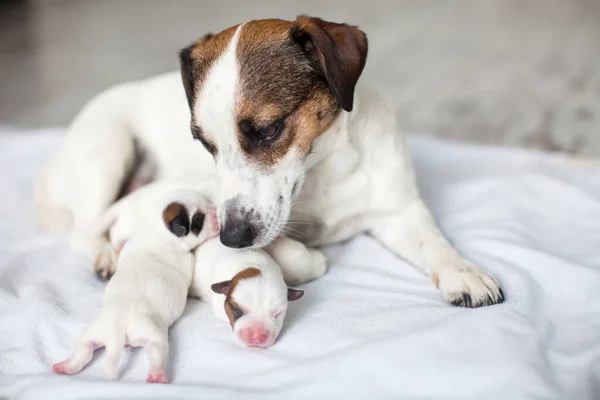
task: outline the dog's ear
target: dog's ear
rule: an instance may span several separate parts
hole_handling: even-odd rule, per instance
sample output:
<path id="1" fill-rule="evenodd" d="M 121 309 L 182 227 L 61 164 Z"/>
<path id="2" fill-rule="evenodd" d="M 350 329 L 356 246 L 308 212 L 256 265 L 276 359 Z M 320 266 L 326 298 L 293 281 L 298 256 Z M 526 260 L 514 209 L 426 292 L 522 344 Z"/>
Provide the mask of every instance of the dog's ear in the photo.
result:
<path id="1" fill-rule="evenodd" d="M 205 214 L 201 212 L 196 212 L 193 216 L 191 222 L 190 230 L 193 233 L 197 236 L 199 235 L 203 228 L 204 223 L 205 219 Z"/>
<path id="2" fill-rule="evenodd" d="M 187 209 L 181 204 L 177 202 L 173 202 L 166 207 L 163 212 L 163 220 L 168 230 L 178 237 L 182 237 L 186 236 L 189 232 L 190 228 L 190 221 Z"/>
<path id="3" fill-rule="evenodd" d="M 287 295 L 288 301 L 294 301 L 299 299 L 304 295 L 304 291 L 300 289 L 294 288 L 288 288 L 288 293 Z"/>
<path id="4" fill-rule="evenodd" d="M 214 36 L 212 33 L 208 33 L 203 37 L 190 45 L 182 49 L 179 53 L 181 76 L 189 106 L 191 109 L 194 96 L 194 89 L 195 85 L 194 82 L 195 78 L 194 73 L 194 61 L 192 55 L 193 49 L 198 45 L 208 40 Z"/>
<path id="5" fill-rule="evenodd" d="M 304 50 L 326 79 L 333 93 L 344 110 L 351 111 L 353 107 L 353 100 L 355 87 L 365 65 L 368 48 L 367 39 L 365 33 L 354 26 L 329 22 L 321 19 L 302 15 L 297 18 L 290 31 L 293 40 L 302 46 Z"/>
<path id="6" fill-rule="evenodd" d="M 228 292 L 231 285 L 231 280 L 227 281 L 225 281 L 217 283 L 212 284 L 211 286 L 211 290 L 216 293 L 220 294 L 227 295 Z"/>

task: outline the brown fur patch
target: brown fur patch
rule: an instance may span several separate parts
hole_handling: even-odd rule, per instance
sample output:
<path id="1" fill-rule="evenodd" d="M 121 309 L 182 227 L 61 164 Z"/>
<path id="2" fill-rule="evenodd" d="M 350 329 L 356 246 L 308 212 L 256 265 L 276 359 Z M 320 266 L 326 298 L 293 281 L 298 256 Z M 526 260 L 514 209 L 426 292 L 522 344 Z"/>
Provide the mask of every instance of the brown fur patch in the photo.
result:
<path id="1" fill-rule="evenodd" d="M 246 156 L 262 167 L 269 168 L 276 166 L 284 156 L 294 149 L 307 155 L 315 138 L 327 130 L 342 108 L 350 110 L 352 106 L 354 87 L 364 67 L 367 49 L 366 37 L 363 32 L 354 27 L 302 16 L 294 22 L 274 19 L 250 21 L 242 26 L 236 50 L 236 56 L 239 69 L 239 89 L 235 107 L 238 141 Z M 227 48 L 238 26 L 234 26 L 215 35 L 207 35 L 181 52 L 182 76 L 191 108 L 202 87 L 209 69 Z M 277 137 L 270 140 L 260 136 L 260 130 L 277 123 L 281 128 Z M 215 156 L 217 150 L 214 145 L 198 126 L 193 133 Z M 195 121 L 192 114 L 192 122 L 201 125 L 203 121 Z M 217 133 L 207 132 L 207 136 Z"/>
<path id="2" fill-rule="evenodd" d="M 291 30 L 292 35 L 297 42 L 303 46 L 314 62 L 318 64 L 330 87 L 343 109 L 350 112 L 353 107 L 353 99 L 355 86 L 365 66 L 368 49 L 366 34 L 354 26 L 326 21 L 319 18 L 304 16 L 299 16 L 295 22 Z"/>
<path id="3" fill-rule="evenodd" d="M 176 202 L 173 202 L 166 207 L 163 212 L 163 219 L 164 223 L 168 226 L 175 218 L 181 214 L 184 208 L 185 207 L 181 204 Z"/>
<path id="4" fill-rule="evenodd" d="M 226 297 L 224 307 L 225 307 L 225 311 L 229 319 L 231 327 L 233 327 L 237 318 L 235 317 L 234 313 L 234 309 L 239 307 L 236 302 L 232 299 L 233 293 L 239 282 L 243 280 L 248 279 L 255 277 L 260 276 L 261 272 L 260 270 L 254 267 L 249 267 L 239 272 L 231 279 L 231 283 L 228 291 Z"/>
<path id="5" fill-rule="evenodd" d="M 295 147 L 304 153 L 308 151 L 313 140 L 327 129 L 339 111 L 339 107 L 323 76 L 317 71 L 301 46 L 293 41 L 290 33 L 293 23 L 289 21 L 273 20 L 262 20 L 248 22 L 242 28 L 237 46 L 237 57 L 240 68 L 240 92 L 236 107 L 236 114 L 239 122 L 249 123 L 254 129 L 249 133 L 238 129 L 238 140 L 245 153 L 264 167 L 275 166 L 283 156 Z M 282 133 L 271 143 L 257 139 L 258 131 L 279 120 L 283 120 Z"/>

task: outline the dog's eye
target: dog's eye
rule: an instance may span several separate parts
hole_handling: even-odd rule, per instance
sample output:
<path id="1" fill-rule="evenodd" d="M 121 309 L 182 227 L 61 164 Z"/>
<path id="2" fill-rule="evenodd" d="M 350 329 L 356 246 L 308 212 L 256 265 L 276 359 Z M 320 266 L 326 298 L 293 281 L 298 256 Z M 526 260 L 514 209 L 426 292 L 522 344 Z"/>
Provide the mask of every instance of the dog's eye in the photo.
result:
<path id="1" fill-rule="evenodd" d="M 263 128 L 259 130 L 259 134 L 261 139 L 269 140 L 274 138 L 275 137 L 281 132 L 283 125 L 283 121 L 281 120 L 277 120 L 277 121 L 267 127 Z"/>

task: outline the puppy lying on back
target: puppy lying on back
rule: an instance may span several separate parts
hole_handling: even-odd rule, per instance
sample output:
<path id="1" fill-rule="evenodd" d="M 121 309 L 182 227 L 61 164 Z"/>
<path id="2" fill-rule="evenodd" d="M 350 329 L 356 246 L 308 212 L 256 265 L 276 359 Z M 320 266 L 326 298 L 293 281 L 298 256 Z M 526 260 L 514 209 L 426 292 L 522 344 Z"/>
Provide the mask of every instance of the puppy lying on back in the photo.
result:
<path id="1" fill-rule="evenodd" d="M 196 262 L 193 281 L 190 294 L 210 303 L 217 318 L 230 323 L 238 339 L 248 347 L 257 348 L 266 348 L 274 343 L 282 327 L 288 306 L 288 300 L 292 301 L 301 298 L 304 293 L 301 289 L 287 288 L 281 268 L 265 251 L 252 249 L 235 250 L 222 245 L 218 239 L 212 239 L 197 248 L 195 252 Z M 304 282 L 314 278 L 309 270 L 300 269 L 291 272 L 292 276 L 299 281 Z M 304 271 L 308 276 L 300 277 L 298 271 Z M 293 268 L 292 262 L 285 264 Z"/>
<path id="2" fill-rule="evenodd" d="M 192 249 L 210 238 L 217 236 L 219 231 L 214 209 L 210 210 L 206 199 L 196 191 L 181 190 L 170 193 L 157 202 L 158 207 L 148 214 L 146 223 L 125 243 L 118 259 L 118 270 L 107 285 L 103 300 L 103 307 L 100 314 L 82 334 L 75 352 L 65 360 L 53 366 L 54 372 L 61 374 L 75 374 L 90 362 L 94 349 L 106 346 L 106 372 L 111 379 L 118 379 L 117 365 L 123 346 L 146 347 L 150 367 L 146 382 L 168 382 L 165 366 L 168 349 L 168 329 L 173 322 L 180 317 L 184 309 L 193 274 L 194 260 Z"/>
<path id="3" fill-rule="evenodd" d="M 170 192 L 182 190 L 192 190 L 202 194 L 206 202 L 213 203 L 215 182 L 210 180 L 200 183 L 195 183 L 187 181 L 168 181 L 164 180 L 153 182 L 134 191 L 113 204 L 103 215 L 97 225 L 98 240 L 103 243 L 96 257 L 94 268 L 98 276 L 104 280 L 110 279 L 116 270 L 118 254 L 123 246 L 145 222 L 147 218 L 155 212 L 156 200 L 166 196 Z"/>

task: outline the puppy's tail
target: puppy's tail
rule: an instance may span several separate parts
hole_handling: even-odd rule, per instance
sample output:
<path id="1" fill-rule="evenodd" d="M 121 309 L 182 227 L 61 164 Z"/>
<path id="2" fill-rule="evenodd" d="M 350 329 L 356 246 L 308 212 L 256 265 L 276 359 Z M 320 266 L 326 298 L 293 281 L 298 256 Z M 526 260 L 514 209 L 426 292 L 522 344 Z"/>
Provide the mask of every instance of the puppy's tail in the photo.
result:
<path id="1" fill-rule="evenodd" d="M 124 327 L 122 322 L 120 322 L 108 332 L 105 342 L 104 341 L 106 351 L 105 370 L 109 378 L 113 380 L 119 379 L 117 368 L 121 353 L 126 341 L 125 327 Z"/>

